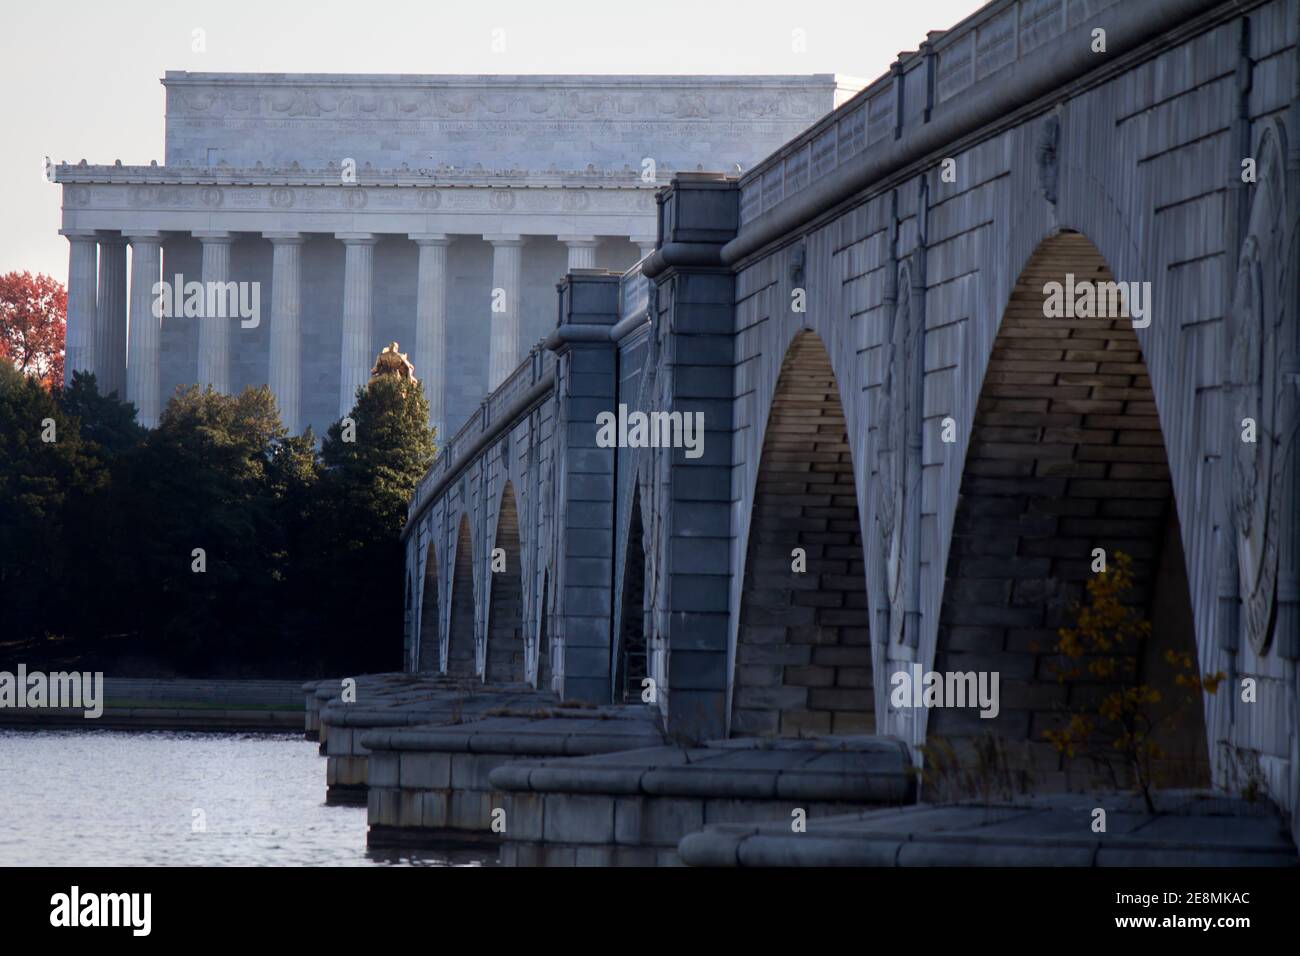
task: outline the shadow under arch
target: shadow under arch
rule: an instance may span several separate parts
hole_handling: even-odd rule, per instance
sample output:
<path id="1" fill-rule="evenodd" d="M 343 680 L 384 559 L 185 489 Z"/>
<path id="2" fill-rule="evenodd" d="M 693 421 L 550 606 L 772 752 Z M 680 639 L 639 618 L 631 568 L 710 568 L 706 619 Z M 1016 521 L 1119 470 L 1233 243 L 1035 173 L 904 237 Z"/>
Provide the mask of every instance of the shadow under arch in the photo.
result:
<path id="1" fill-rule="evenodd" d="M 449 676 L 462 677 L 474 676 L 476 672 L 474 625 L 474 593 L 472 544 L 468 513 L 462 513 L 458 531 L 452 588 L 447 656 L 445 671 Z"/>
<path id="2" fill-rule="evenodd" d="M 1126 782 L 1111 762 L 1084 756 L 1085 750 L 1102 756 L 1111 742 L 1099 717 L 1102 701 L 1115 691 L 1145 683 L 1164 698 L 1150 712 L 1163 726 L 1152 738 L 1166 754 L 1157 769 L 1165 785 L 1194 786 L 1208 783 L 1208 760 L 1202 702 L 1196 698 L 1174 715 L 1177 700 L 1186 698 L 1165 653 L 1197 657 L 1182 542 L 1163 436 L 1141 347 L 1126 312 L 1100 283 L 1114 282 L 1109 266 L 1084 235 L 1067 230 L 1044 239 L 1025 264 L 1004 310 L 976 405 L 948 553 L 934 668 L 938 673 L 998 674 L 998 714 L 981 719 L 978 708 L 935 707 L 928 716 L 928 743 L 947 742 L 961 764 L 980 763 L 978 743 L 997 739 L 1005 765 L 1033 789 L 1055 791 Z M 1087 606 L 1086 588 L 1099 547 L 1111 570 L 1120 551 L 1132 557 L 1133 588 L 1123 601 L 1152 623 L 1151 637 L 1100 656 L 1116 658 L 1125 677 L 1111 679 L 1089 669 L 1095 655 L 1071 660 L 1056 652 L 1061 628 L 1079 624 L 1076 602 Z M 1066 727 L 1074 714 L 1092 722 L 1097 730 L 1072 759 L 1057 751 L 1044 734 Z M 1070 288 L 1094 292 L 1091 309 L 1064 308 Z"/>
<path id="3" fill-rule="evenodd" d="M 516 683 L 525 680 L 525 654 L 520 540 L 517 505 L 512 482 L 506 481 L 498 513 L 495 544 L 489 568 L 489 610 L 485 664 L 487 682 Z M 502 560 L 498 562 L 498 548 Z"/>
<path id="4" fill-rule="evenodd" d="M 731 735 L 793 736 L 874 733 L 874 698 L 863 543 L 845 413 L 828 353 L 817 334 L 805 329 L 792 340 L 783 361 L 766 427 L 753 498 L 737 636 L 731 718 Z M 795 560 L 807 561 L 805 569 L 795 570 Z"/>
<path id="5" fill-rule="evenodd" d="M 644 530 L 639 485 L 633 491 L 622 581 L 621 618 L 613 658 L 615 666 L 614 699 L 616 703 L 640 703 L 643 681 L 648 675 L 647 646 L 645 620 L 645 565 Z"/>
<path id="6" fill-rule="evenodd" d="M 415 630 L 415 598 L 412 573 L 408 567 L 405 579 L 404 601 L 403 646 L 403 668 L 409 670 L 417 669 L 415 656 L 418 652 L 417 648 L 418 636 Z"/>
<path id="7" fill-rule="evenodd" d="M 436 672 L 440 670 L 441 645 L 440 638 L 440 606 L 438 570 L 435 546 L 431 540 L 427 548 L 420 610 L 417 671 L 422 672 Z"/>

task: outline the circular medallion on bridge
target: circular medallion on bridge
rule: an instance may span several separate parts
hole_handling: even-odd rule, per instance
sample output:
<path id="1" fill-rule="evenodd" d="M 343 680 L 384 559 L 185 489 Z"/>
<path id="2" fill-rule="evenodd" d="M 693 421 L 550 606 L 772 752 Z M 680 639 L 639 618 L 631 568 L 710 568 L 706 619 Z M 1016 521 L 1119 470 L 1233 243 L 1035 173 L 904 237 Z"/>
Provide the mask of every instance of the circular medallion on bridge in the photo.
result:
<path id="1" fill-rule="evenodd" d="M 294 205 L 294 193 L 292 189 L 284 188 L 275 188 L 270 191 L 269 198 L 269 203 L 272 207 L 279 208 L 288 208 Z"/>
<path id="2" fill-rule="evenodd" d="M 88 187 L 82 186 L 71 186 L 67 188 L 65 195 L 67 204 L 75 206 L 84 206 L 88 204 L 90 196 Z"/>
<path id="3" fill-rule="evenodd" d="M 367 195 L 365 191 L 354 186 L 345 188 L 344 195 L 345 203 L 348 208 L 356 210 L 365 208 L 367 204 Z"/>
<path id="4" fill-rule="evenodd" d="M 1285 272 L 1288 244 L 1285 215 L 1288 208 L 1284 176 L 1285 150 L 1281 129 L 1271 123 L 1262 134 L 1257 152 L 1257 182 L 1250 186 L 1253 194 L 1248 228 L 1240 250 L 1230 317 L 1230 368 L 1236 436 L 1233 453 L 1232 507 L 1244 628 L 1253 648 L 1261 654 L 1268 646 L 1277 581 L 1284 459 L 1281 438 L 1290 432 L 1290 423 L 1283 421 L 1285 407 L 1281 377 L 1282 325 L 1285 312 Z M 1254 441 L 1245 440 L 1252 429 Z"/>
<path id="5" fill-rule="evenodd" d="M 431 189 L 421 189 L 417 194 L 419 207 L 426 209 L 433 209 L 438 208 L 441 204 L 441 195 L 437 190 Z"/>
<path id="6" fill-rule="evenodd" d="M 510 189 L 493 189 L 490 194 L 489 201 L 491 207 L 496 210 L 506 211 L 512 209 L 515 204 L 515 195 Z"/>
<path id="7" fill-rule="evenodd" d="M 219 188 L 211 187 L 206 187 L 200 191 L 200 199 L 202 204 L 207 207 L 218 207 L 222 205 L 223 199 L 223 193 Z"/>

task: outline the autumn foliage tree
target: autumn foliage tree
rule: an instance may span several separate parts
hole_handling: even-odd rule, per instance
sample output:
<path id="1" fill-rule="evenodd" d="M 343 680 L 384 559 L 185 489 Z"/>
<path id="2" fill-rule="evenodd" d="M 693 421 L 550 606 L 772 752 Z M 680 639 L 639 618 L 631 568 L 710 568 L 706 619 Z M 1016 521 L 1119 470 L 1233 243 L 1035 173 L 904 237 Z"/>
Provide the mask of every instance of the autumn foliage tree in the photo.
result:
<path id="1" fill-rule="evenodd" d="M 25 272 L 0 274 L 0 356 L 21 372 L 37 379 L 51 390 L 63 384 L 67 294 L 63 285 L 48 275 Z"/>
<path id="2" fill-rule="evenodd" d="M 1161 729 L 1180 720 L 1190 707 L 1199 705 L 1201 693 L 1213 694 L 1224 678 L 1223 672 L 1200 675 L 1190 654 L 1166 650 L 1162 660 L 1173 672 L 1172 686 L 1180 699 L 1167 706 L 1161 689 L 1138 679 L 1136 664 L 1143 644 L 1151 638 L 1151 623 L 1125 600 L 1134 585 L 1131 556 L 1119 550 L 1110 568 L 1093 576 L 1087 583 L 1088 604 L 1073 606 L 1075 625 L 1059 628 L 1055 650 L 1064 663 L 1055 670 L 1059 683 L 1084 677 L 1118 686 L 1105 695 L 1094 712 L 1075 711 L 1061 729 L 1044 731 L 1044 735 L 1057 751 L 1068 757 L 1084 756 L 1111 770 L 1113 777 L 1126 770 L 1150 814 L 1155 812 L 1153 791 L 1158 784 L 1158 766 L 1166 755 L 1158 740 Z"/>

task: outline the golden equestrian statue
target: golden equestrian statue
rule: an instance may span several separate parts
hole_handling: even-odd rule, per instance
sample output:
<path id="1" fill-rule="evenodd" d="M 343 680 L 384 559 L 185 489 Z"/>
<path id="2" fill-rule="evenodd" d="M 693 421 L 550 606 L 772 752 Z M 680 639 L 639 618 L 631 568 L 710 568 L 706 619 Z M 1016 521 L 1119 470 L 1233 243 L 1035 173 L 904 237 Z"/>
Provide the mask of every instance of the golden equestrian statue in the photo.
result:
<path id="1" fill-rule="evenodd" d="M 413 382 L 417 381 L 414 372 L 414 366 L 409 360 L 406 354 L 400 352 L 398 343 L 394 341 L 388 346 L 383 348 L 378 355 L 370 374 L 372 380 L 381 375 L 396 375 L 400 378 Z"/>

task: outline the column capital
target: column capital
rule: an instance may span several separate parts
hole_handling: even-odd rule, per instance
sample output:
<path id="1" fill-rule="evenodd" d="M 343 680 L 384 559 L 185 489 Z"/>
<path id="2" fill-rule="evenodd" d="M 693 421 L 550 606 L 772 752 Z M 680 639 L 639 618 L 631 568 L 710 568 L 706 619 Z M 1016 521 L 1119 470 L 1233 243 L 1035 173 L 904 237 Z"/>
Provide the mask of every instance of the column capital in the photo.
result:
<path id="1" fill-rule="evenodd" d="M 227 243 L 232 242 L 234 237 L 232 232 L 228 231 L 191 231 L 191 236 L 206 244 L 211 243 Z"/>
<path id="2" fill-rule="evenodd" d="M 334 237 L 348 245 L 373 245 L 378 241 L 379 237 L 377 234 L 364 232 L 337 232 Z"/>
<path id="3" fill-rule="evenodd" d="M 505 247 L 522 246 L 525 240 L 522 235 L 516 234 L 485 234 L 482 238 L 496 247 Z"/>
<path id="4" fill-rule="evenodd" d="M 557 237 L 560 241 L 569 246 L 588 247 L 595 247 L 599 241 L 595 236 L 587 235 L 562 235 Z"/>
<path id="5" fill-rule="evenodd" d="M 442 246 L 449 245 L 452 240 L 447 234 L 439 233 L 409 233 L 407 237 L 419 245 Z"/>
<path id="6" fill-rule="evenodd" d="M 657 244 L 657 236 L 652 235 L 648 236 L 630 236 L 628 240 L 639 247 L 654 246 Z"/>
<path id="7" fill-rule="evenodd" d="M 99 230 L 97 234 L 100 245 L 123 246 L 128 242 L 128 237 L 119 232 L 114 232 Z"/>
<path id="8" fill-rule="evenodd" d="M 71 241 L 98 241 L 99 237 L 97 231 L 92 229 L 60 229 L 58 233 Z"/>
<path id="9" fill-rule="evenodd" d="M 161 243 L 164 234 L 158 230 L 141 230 L 124 230 L 122 234 L 127 241 L 133 244 L 138 243 Z"/>
<path id="10" fill-rule="evenodd" d="M 262 234 L 263 237 L 275 244 L 301 244 L 305 239 L 303 233 L 294 231 L 264 231 Z"/>

